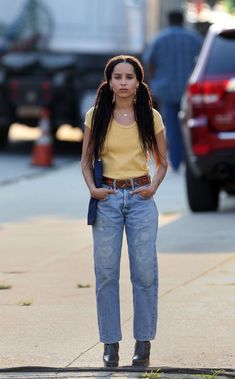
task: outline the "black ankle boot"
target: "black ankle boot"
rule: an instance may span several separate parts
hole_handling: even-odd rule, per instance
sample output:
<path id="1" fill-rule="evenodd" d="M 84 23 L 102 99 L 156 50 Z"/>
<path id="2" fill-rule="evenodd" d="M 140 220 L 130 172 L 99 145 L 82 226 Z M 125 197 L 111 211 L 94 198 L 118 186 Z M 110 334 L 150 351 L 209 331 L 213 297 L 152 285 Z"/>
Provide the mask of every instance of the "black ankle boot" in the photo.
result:
<path id="1" fill-rule="evenodd" d="M 118 366 L 119 356 L 118 351 L 119 353 L 119 344 L 118 342 L 116 343 L 108 344 L 104 344 L 104 353 L 103 355 L 104 367 L 116 367 Z"/>
<path id="2" fill-rule="evenodd" d="M 150 350 L 151 345 L 149 341 L 136 341 L 134 355 L 132 359 L 132 365 L 135 366 L 142 366 L 146 367 L 149 366 Z"/>

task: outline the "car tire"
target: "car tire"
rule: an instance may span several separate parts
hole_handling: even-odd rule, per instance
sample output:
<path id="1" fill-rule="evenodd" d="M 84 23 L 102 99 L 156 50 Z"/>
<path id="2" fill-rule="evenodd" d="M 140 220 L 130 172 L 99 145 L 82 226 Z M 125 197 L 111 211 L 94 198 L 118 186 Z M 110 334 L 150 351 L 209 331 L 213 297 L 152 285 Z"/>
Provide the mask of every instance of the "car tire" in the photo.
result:
<path id="1" fill-rule="evenodd" d="M 230 196 L 235 196 L 235 189 L 230 189 L 228 190 L 224 191 Z"/>
<path id="2" fill-rule="evenodd" d="M 216 211 L 218 207 L 219 201 L 219 191 L 215 183 L 212 183 L 205 179 L 201 177 L 196 177 L 188 165 L 186 165 L 186 182 L 188 201 L 190 208 L 193 212 L 203 212 Z"/>
<path id="3" fill-rule="evenodd" d="M 9 127 L 0 127 L 0 149 L 4 149 L 7 145 L 8 141 Z"/>

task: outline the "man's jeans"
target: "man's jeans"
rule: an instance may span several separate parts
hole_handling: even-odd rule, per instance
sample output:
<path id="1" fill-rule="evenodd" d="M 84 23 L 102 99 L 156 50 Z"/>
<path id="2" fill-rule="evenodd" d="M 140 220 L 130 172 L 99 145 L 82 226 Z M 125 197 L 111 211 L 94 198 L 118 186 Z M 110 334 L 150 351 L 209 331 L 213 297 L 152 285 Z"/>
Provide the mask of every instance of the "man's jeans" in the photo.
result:
<path id="1" fill-rule="evenodd" d="M 158 274 L 156 248 L 156 242 L 158 223 L 158 213 L 154 198 L 144 199 L 138 194 L 133 195 L 129 194 L 132 189 L 117 189 L 117 194 L 110 194 L 107 200 L 98 202 L 97 216 L 96 221 L 92 228 L 93 229 L 94 249 L 94 256 L 96 280 L 96 289 L 97 307 L 100 341 L 104 343 L 114 343 L 122 339 L 120 320 L 119 286 L 120 261 L 124 226 L 127 238 L 131 277 L 133 292 L 134 322 L 134 336 L 135 340 L 144 341 L 155 339 L 157 319 Z"/>
<path id="2" fill-rule="evenodd" d="M 169 150 L 169 155 L 170 161 L 174 170 L 177 170 L 182 162 L 183 162 L 185 157 L 180 126 L 178 115 L 180 108 L 180 103 L 174 103 L 166 102 L 162 104 L 162 111 L 165 124 L 166 128 L 166 133 Z"/>

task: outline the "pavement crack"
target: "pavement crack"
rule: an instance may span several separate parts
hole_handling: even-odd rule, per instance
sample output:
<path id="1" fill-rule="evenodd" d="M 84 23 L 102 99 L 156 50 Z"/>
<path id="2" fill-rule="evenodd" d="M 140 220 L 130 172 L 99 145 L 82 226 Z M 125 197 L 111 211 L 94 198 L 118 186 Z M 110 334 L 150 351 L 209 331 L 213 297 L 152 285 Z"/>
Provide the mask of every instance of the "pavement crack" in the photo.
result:
<path id="1" fill-rule="evenodd" d="M 70 362 L 65 366 L 66 368 L 70 366 L 77 360 L 82 356 L 91 350 L 99 344 L 99 342 L 96 342 L 96 343 L 81 353 Z"/>
<path id="2" fill-rule="evenodd" d="M 95 344 L 91 346 L 87 349 L 81 353 L 65 366 L 65 368 L 68 368 L 69 367 L 82 356 L 97 346 L 100 342 L 96 342 Z M 133 317 L 133 315 L 132 315 L 126 319 L 122 324 L 123 325 L 130 321 Z"/>
<path id="3" fill-rule="evenodd" d="M 130 317 L 123 321 L 122 325 L 123 325 L 130 321 L 133 317 L 133 315 L 130 316 Z"/>

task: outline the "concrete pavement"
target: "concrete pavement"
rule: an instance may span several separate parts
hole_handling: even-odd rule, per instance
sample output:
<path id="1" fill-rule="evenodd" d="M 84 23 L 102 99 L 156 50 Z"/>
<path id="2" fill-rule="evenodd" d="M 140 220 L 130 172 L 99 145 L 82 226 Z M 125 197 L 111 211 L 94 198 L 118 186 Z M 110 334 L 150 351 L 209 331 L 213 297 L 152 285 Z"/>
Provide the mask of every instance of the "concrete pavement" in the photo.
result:
<path id="1" fill-rule="evenodd" d="M 58 368 L 52 372 L 0 372 L 0 378 L 105 377 L 140 377 L 141 373 L 128 372 L 134 345 L 132 334 L 132 301 L 126 245 L 124 245 L 121 270 L 121 303 L 123 339 L 120 345 L 120 371 L 114 373 L 95 369 L 102 367 L 102 349 L 97 332 L 91 232 L 85 221 L 88 198 L 78 163 L 16 185 L 1 187 L 0 206 L 1 210 L 0 221 L 0 286 L 12 286 L 0 292 L 1 311 L 0 316 L 0 368 L 35 366 Z M 216 214 L 194 215 L 189 212 L 186 205 L 182 173 L 177 175 L 170 172 L 156 197 L 160 214 L 160 223 L 158 243 L 160 280 L 158 338 L 152 342 L 151 369 L 162 369 L 161 378 L 191 378 L 200 372 L 206 374 L 208 369 L 230 369 L 225 377 L 235 377 L 235 304 L 235 237 L 233 229 L 235 201 L 223 194 L 220 211 Z M 192 368 L 199 370 L 191 372 Z"/>

